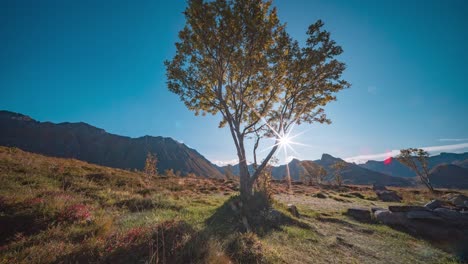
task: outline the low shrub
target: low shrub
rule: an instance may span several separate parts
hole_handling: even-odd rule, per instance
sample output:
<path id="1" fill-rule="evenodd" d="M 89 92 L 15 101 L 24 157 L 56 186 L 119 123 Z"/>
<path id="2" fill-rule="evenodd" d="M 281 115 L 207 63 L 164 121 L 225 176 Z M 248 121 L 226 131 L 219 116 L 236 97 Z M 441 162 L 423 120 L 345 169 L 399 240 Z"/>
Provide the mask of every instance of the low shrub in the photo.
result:
<path id="1" fill-rule="evenodd" d="M 265 259 L 263 251 L 263 245 L 255 234 L 251 232 L 246 233 L 238 233 L 234 238 L 228 245 L 227 250 L 233 259 L 238 263 L 264 263 Z"/>
<path id="2" fill-rule="evenodd" d="M 91 221 L 92 217 L 91 211 L 89 207 L 83 204 L 74 204 L 64 208 L 59 214 L 58 217 L 58 221 L 63 222 L 80 222 Z"/>

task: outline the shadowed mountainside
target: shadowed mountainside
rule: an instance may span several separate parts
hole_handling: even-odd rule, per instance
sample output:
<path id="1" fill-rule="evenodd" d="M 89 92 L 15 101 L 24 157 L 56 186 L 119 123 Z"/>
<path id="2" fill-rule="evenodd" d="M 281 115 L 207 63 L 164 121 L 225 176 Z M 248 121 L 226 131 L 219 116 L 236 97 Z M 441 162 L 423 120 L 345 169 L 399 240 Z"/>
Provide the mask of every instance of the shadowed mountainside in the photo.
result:
<path id="1" fill-rule="evenodd" d="M 39 122 L 27 116 L 7 111 L 0 111 L 0 145 L 15 147 L 28 151 L 56 157 L 73 158 L 97 164 L 116 168 L 131 169 L 142 169 L 148 152 L 156 153 L 158 160 L 158 170 L 162 172 L 167 169 L 179 170 L 182 174 L 193 173 L 199 176 L 222 178 L 222 176 L 213 164 L 196 151 L 170 138 L 146 136 L 137 138 L 125 137 L 108 133 L 104 130 L 85 123 L 62 123 L 56 124 L 49 122 Z"/>
<path id="2" fill-rule="evenodd" d="M 386 163 L 383 161 L 378 161 L 370 160 L 363 164 L 360 164 L 361 167 L 393 176 L 400 177 L 416 177 L 415 173 L 407 167 L 402 164 L 396 159 L 392 158 Z M 441 153 L 430 157 L 429 156 L 428 163 L 429 170 L 439 165 L 444 164 L 453 164 L 457 165 L 461 167 L 468 168 L 468 153 L 457 154 L 455 153 Z"/>
<path id="3" fill-rule="evenodd" d="M 458 166 L 451 164 L 442 164 L 437 166 L 431 170 L 429 178 L 434 187 L 443 188 L 455 188 L 464 189 L 468 188 L 468 170 Z"/>
<path id="4" fill-rule="evenodd" d="M 363 168 L 353 163 L 345 163 L 348 165 L 342 170 L 341 174 L 345 183 L 352 184 L 373 184 L 391 186 L 409 186 L 413 185 L 413 181 L 406 179 L 397 177 L 393 177 L 382 173 Z M 328 154 L 323 154 L 320 160 L 314 161 L 326 169 L 329 175 L 333 172 L 330 166 L 339 161 L 343 161 L 342 159 L 334 157 Z"/>

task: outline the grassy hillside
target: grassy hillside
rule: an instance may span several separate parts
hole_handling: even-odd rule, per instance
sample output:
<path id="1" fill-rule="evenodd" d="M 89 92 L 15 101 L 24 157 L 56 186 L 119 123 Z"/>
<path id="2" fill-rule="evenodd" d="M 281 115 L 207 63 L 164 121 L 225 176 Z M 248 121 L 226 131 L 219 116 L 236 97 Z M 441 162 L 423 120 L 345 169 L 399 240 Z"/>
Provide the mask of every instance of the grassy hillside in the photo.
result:
<path id="1" fill-rule="evenodd" d="M 319 189 L 313 186 L 293 185 L 294 195 L 287 194 L 282 183 L 273 183 L 276 215 L 259 212 L 257 221 L 250 222 L 251 233 L 239 233 L 246 227 L 235 211 L 237 183 L 231 180 L 192 178 L 149 178 L 141 173 L 108 168 L 70 159 L 50 158 L 12 148 L 0 147 L 0 263 L 173 263 L 413 263 L 456 263 L 451 255 L 423 241 L 382 225 L 358 223 L 342 214 L 350 206 L 374 206 L 387 207 L 389 203 L 379 202 L 369 187 L 357 186 L 348 186 L 339 191 L 332 188 Z M 396 189 L 402 195 L 405 203 L 423 203 L 432 197 L 424 190 Z M 292 203 L 298 206 L 301 217 L 297 219 L 286 210 L 285 203 Z M 318 192 L 325 194 L 327 198 L 315 197 Z"/>

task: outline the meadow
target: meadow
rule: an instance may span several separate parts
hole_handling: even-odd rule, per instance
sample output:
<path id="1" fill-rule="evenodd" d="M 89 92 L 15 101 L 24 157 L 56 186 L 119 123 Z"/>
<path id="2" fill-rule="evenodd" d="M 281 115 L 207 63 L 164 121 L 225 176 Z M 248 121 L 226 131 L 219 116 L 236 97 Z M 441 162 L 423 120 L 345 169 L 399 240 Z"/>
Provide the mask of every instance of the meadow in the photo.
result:
<path id="1" fill-rule="evenodd" d="M 291 192 L 287 191 L 285 184 L 281 182 L 272 182 L 273 207 L 256 213 L 255 219 L 249 219 L 248 230 L 240 213 L 238 194 L 238 182 L 234 179 L 213 179 L 198 177 L 168 177 L 164 175 L 153 177 L 137 171 L 130 171 L 99 166 L 76 160 L 47 157 L 22 151 L 15 148 L 0 147 L 0 263 L 458 263 L 453 255 L 434 246 L 428 242 L 383 225 L 358 222 L 343 214 L 347 208 L 358 206 L 365 207 L 386 207 L 393 204 L 379 201 L 370 186 L 346 186 L 339 188 L 328 186 L 294 184 Z M 403 196 L 403 204 L 423 204 L 435 196 L 423 189 L 391 188 Z M 296 217 L 289 212 L 287 204 L 297 205 L 300 216 Z"/>

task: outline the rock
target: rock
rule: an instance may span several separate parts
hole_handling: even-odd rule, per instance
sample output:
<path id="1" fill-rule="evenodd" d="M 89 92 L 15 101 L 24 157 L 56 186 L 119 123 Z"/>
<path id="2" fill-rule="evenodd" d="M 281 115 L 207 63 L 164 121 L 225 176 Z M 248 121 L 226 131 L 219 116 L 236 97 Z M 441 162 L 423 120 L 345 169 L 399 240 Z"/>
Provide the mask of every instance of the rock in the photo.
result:
<path id="1" fill-rule="evenodd" d="M 353 193 L 349 193 L 349 194 L 358 198 L 363 199 L 365 198 L 361 193 L 357 192 L 351 192 Z"/>
<path id="2" fill-rule="evenodd" d="M 434 211 L 436 215 L 440 216 L 440 217 L 452 220 L 457 220 L 461 219 L 462 216 L 463 218 L 462 214 L 457 211 L 448 209 L 449 208 L 436 208 Z"/>
<path id="3" fill-rule="evenodd" d="M 419 211 L 429 211 L 429 209 L 423 206 L 388 206 L 389 210 L 393 212 L 402 212 Z"/>
<path id="4" fill-rule="evenodd" d="M 391 211 L 387 210 L 379 210 L 374 213 L 375 218 L 377 221 L 387 225 L 394 226 L 405 226 L 405 225 L 409 220 L 406 218 L 405 213 L 401 212 L 397 212 L 393 213 Z"/>
<path id="5" fill-rule="evenodd" d="M 296 206 L 292 204 L 288 204 L 288 210 L 292 215 L 296 217 L 300 217 L 300 215 Z"/>
<path id="6" fill-rule="evenodd" d="M 428 220 L 441 220 L 443 219 L 439 217 L 433 213 L 429 211 L 410 211 L 406 213 L 406 217 L 409 219 Z"/>
<path id="7" fill-rule="evenodd" d="M 373 190 L 376 191 L 384 191 L 388 190 L 384 185 L 374 184 L 373 185 Z"/>
<path id="8" fill-rule="evenodd" d="M 376 191 L 376 193 L 379 199 L 385 202 L 401 202 L 401 198 L 395 191 L 387 190 L 385 191 Z"/>
<path id="9" fill-rule="evenodd" d="M 462 194 L 459 194 L 452 198 L 451 202 L 456 206 L 461 207 L 465 207 L 465 202 L 468 202 L 468 197 Z"/>
<path id="10" fill-rule="evenodd" d="M 324 194 L 320 192 L 318 194 L 317 192 L 314 196 L 318 198 L 324 199 L 328 197 Z"/>
<path id="11" fill-rule="evenodd" d="M 456 195 L 452 195 L 448 200 L 453 204 L 458 207 L 465 207 L 465 201 L 468 201 L 468 197 L 464 195 L 460 194 L 454 194 Z"/>
<path id="12" fill-rule="evenodd" d="M 438 200 L 432 200 L 432 201 L 426 204 L 425 207 L 431 210 L 433 210 L 442 206 L 442 201 Z"/>
<path id="13" fill-rule="evenodd" d="M 397 229 L 437 243 L 444 246 L 446 250 L 454 251 L 459 253 L 464 252 L 468 252 L 468 216 L 464 216 L 463 213 L 445 208 L 437 208 L 433 211 L 427 210 L 421 210 L 394 212 L 387 210 L 378 210 L 374 212 L 375 219 L 379 222 Z M 405 207 L 398 207 L 397 209 L 406 210 L 412 207 L 407 206 Z M 419 207 L 413 207 L 415 210 Z M 456 219 L 462 219 L 462 221 Z"/>
<path id="14" fill-rule="evenodd" d="M 364 208 L 349 208 L 346 213 L 346 215 L 350 216 L 356 220 L 361 222 L 365 222 L 368 223 L 372 222 L 371 213 L 368 209 Z"/>
<path id="15" fill-rule="evenodd" d="M 377 211 L 384 210 L 385 210 L 385 209 L 378 207 L 371 207 L 371 212 L 374 213 Z"/>

